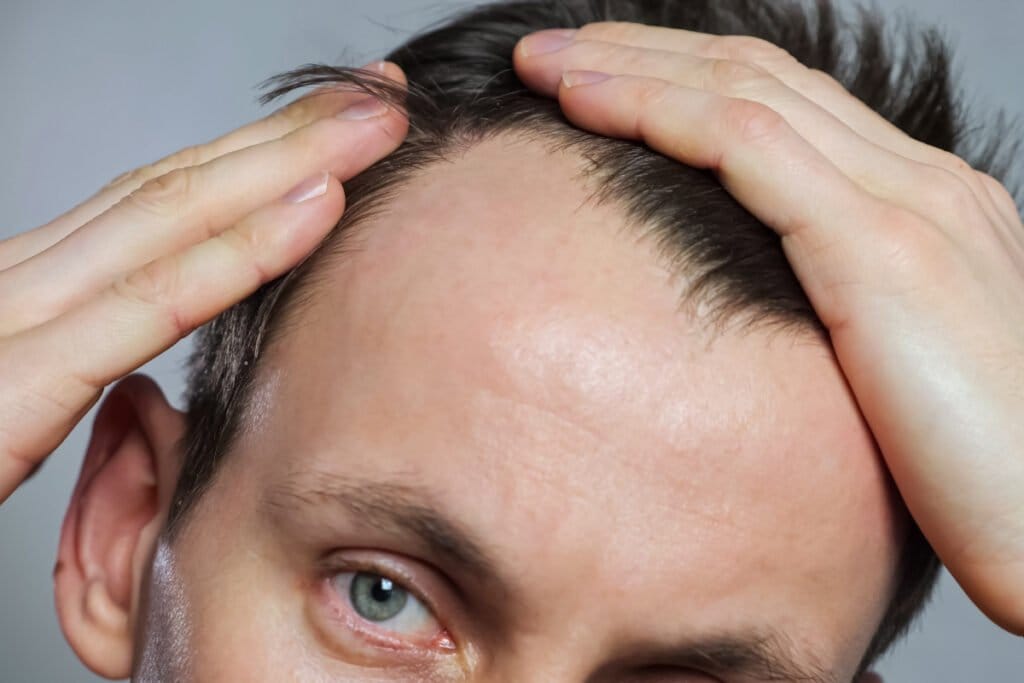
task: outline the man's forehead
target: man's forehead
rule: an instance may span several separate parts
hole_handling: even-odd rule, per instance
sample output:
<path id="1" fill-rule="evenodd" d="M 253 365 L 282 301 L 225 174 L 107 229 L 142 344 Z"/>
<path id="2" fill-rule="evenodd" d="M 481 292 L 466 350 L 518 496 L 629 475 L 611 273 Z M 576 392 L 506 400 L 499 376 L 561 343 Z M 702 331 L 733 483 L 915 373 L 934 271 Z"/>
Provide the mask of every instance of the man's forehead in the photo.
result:
<path id="1" fill-rule="evenodd" d="M 292 392 L 288 420 L 304 429 L 295 436 L 329 447 L 340 432 L 348 442 L 434 466 L 475 467 L 512 482 L 528 477 L 550 496 L 551 515 L 562 505 L 620 505 L 623 515 L 642 508 L 641 500 L 742 527 L 745 519 L 772 524 L 772 514 L 798 516 L 819 496 L 830 496 L 834 502 L 818 511 L 819 524 L 874 489 L 879 474 L 873 443 L 830 351 L 813 340 L 755 331 L 712 338 L 678 309 L 678 293 L 650 247 L 625 233 L 616 207 L 593 205 L 572 155 L 550 153 L 538 144 L 509 144 L 497 140 L 408 182 L 385 211 L 362 226 L 358 246 L 334 266 L 334 276 L 270 353 L 268 366 L 288 369 L 279 391 Z M 779 497 L 781 481 L 792 494 L 804 493 L 808 498 Z M 849 486 L 845 499 L 822 486 Z M 519 169 L 518 182 L 508 182 L 511 169 Z M 553 495 L 581 489 L 580 496 Z"/>
<path id="2" fill-rule="evenodd" d="M 579 163 L 571 155 L 550 153 L 538 144 L 509 144 L 497 139 L 453 161 L 433 167 L 401 188 L 386 210 L 359 228 L 358 247 L 347 252 L 307 305 L 302 318 L 271 353 L 271 360 L 308 379 L 303 391 L 319 391 L 321 407 L 344 402 L 368 382 L 385 409 L 403 397 L 426 412 L 443 407 L 446 420 L 465 419 L 459 432 L 483 450 L 499 449 L 505 433 L 519 429 L 531 453 L 547 442 L 571 452 L 595 454 L 631 441 L 644 457 L 627 456 L 629 469 L 667 475 L 660 453 L 680 462 L 677 473 L 694 482 L 702 467 L 725 473 L 730 466 L 755 474 L 831 466 L 854 453 L 874 452 L 871 440 L 834 358 L 823 340 L 757 331 L 713 336 L 679 308 L 679 285 L 659 262 L 654 248 L 627 231 L 618 208 L 590 202 L 590 190 L 579 178 Z M 408 423 L 413 417 L 403 408 L 386 411 L 393 424 Z M 522 175 L 514 184 L 507 180 L 513 168 Z M 426 392 L 438 394 L 433 404 L 425 403 Z M 302 414 L 313 420 L 316 410 L 304 409 Z"/>

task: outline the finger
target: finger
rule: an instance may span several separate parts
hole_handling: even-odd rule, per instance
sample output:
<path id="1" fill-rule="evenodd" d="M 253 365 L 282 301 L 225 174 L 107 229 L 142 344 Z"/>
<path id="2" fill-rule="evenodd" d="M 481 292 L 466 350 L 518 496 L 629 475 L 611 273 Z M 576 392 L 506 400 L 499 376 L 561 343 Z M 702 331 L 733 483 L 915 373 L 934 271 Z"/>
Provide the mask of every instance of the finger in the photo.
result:
<path id="1" fill-rule="evenodd" d="M 794 90 L 817 102 L 863 137 L 912 158 L 922 145 L 910 145 L 915 141 L 848 92 L 835 80 L 823 72 L 808 69 L 780 47 L 762 39 L 751 36 L 727 36 L 625 22 L 597 22 L 584 26 L 571 35 L 572 42 L 597 41 L 686 55 L 707 60 L 739 62 L 756 66 L 773 74 Z M 528 45 L 533 38 L 528 36 L 517 48 L 517 52 L 530 52 Z M 558 44 L 551 38 L 545 38 L 549 46 Z M 535 34 L 558 34 L 558 29 Z"/>
<path id="2" fill-rule="evenodd" d="M 0 498 L 4 497 L 61 441 L 98 396 L 104 386 L 161 353 L 197 327 L 300 262 L 322 240 L 343 212 L 344 194 L 339 181 L 322 172 L 296 187 L 287 197 L 257 210 L 231 228 L 178 254 L 163 257 L 122 278 L 86 304 L 29 331 L 4 340 L 0 359 L 18 359 L 4 370 L 5 391 L 0 394 L 0 425 L 17 425 L 17 433 L 0 433 Z"/>
<path id="3" fill-rule="evenodd" d="M 707 59 L 736 61 L 754 65 L 771 72 L 790 87 L 823 106 L 860 135 L 908 158 L 953 170 L 948 164 L 948 157 L 936 153 L 942 151 L 913 139 L 852 94 L 830 75 L 822 71 L 807 68 L 781 47 L 758 37 L 746 35 L 719 35 L 680 29 L 625 22 L 596 22 L 582 27 L 573 37 L 578 40 L 597 40 L 686 54 Z"/>
<path id="4" fill-rule="evenodd" d="M 918 157 L 925 145 L 914 140 L 851 94 L 829 75 L 824 72 L 807 68 L 781 47 L 763 39 L 745 35 L 718 35 L 687 30 L 622 22 L 598 22 L 581 27 L 577 39 L 605 41 L 686 54 L 711 60 L 729 60 L 754 65 L 772 73 L 791 88 L 818 103 L 863 137 L 904 156 L 926 163 L 928 158 Z"/>
<path id="5" fill-rule="evenodd" d="M 685 164 L 714 170 L 725 187 L 743 206 L 782 236 L 784 246 L 797 276 L 826 327 L 842 326 L 846 314 L 839 296 L 847 279 L 860 280 L 871 276 L 879 247 L 887 239 L 885 218 L 898 208 L 876 199 L 851 180 L 811 144 L 800 136 L 779 113 L 760 103 L 678 86 L 663 80 L 631 76 L 594 75 L 596 82 L 571 86 L 564 83 L 559 98 L 566 116 L 576 125 L 606 136 L 642 140 L 650 147 Z"/>
<path id="6" fill-rule="evenodd" d="M 394 150 L 401 142 L 407 127 L 405 116 L 368 97 L 335 117 L 320 119 L 281 138 L 232 152 L 200 165 L 176 170 L 149 182 L 97 218 L 42 253 L 0 274 L 0 292 L 32 292 L 31 297 L 8 297 L 1 305 L 0 334 L 23 330 L 50 319 L 94 295 L 121 274 L 207 238 L 233 224 L 271 198 L 276 197 L 317 169 L 326 169 L 344 182 Z M 373 113 L 365 107 L 379 107 L 371 118 L 349 118 Z"/>
<path id="7" fill-rule="evenodd" d="M 699 89 L 722 95 L 758 101 L 775 109 L 803 136 L 817 147 L 849 176 L 876 194 L 885 192 L 892 182 L 888 177 L 883 184 L 877 181 L 878 168 L 896 163 L 906 167 L 906 160 L 870 143 L 824 109 L 790 88 L 770 73 L 739 62 L 706 59 L 685 54 L 599 41 L 577 40 L 559 52 L 519 57 L 521 77 L 528 86 L 551 96 L 557 96 L 565 73 L 571 71 L 592 71 L 613 74 L 650 77 L 693 89 Z"/>
<path id="8" fill-rule="evenodd" d="M 624 22 L 597 22 L 573 32 L 558 29 L 539 32 L 525 38 L 516 48 L 517 58 L 531 53 L 530 43 L 539 37 L 540 48 L 555 49 L 550 55 L 570 52 L 565 46 L 574 47 L 577 42 L 596 41 L 686 55 L 711 62 L 737 62 L 755 67 L 772 75 L 793 90 L 826 110 L 858 135 L 880 147 L 913 161 L 938 167 L 955 174 L 970 188 L 979 204 L 991 215 L 996 211 L 980 181 L 966 163 L 951 153 L 923 143 L 909 136 L 853 95 L 829 74 L 808 68 L 779 46 L 754 36 L 726 36 Z M 581 66 L 567 67 L 616 73 L 613 69 L 601 65 Z M 527 59 L 521 59 L 522 72 L 528 76 L 532 67 Z M 642 74 L 629 70 L 621 72 L 664 77 L 656 74 Z M 731 67 L 720 68 L 728 78 Z M 721 92 L 733 96 L 749 97 L 744 94 Z M 689 83 L 680 83 L 692 87 L 702 87 Z"/>
<path id="9" fill-rule="evenodd" d="M 964 225 L 978 224 L 979 216 L 987 222 L 991 218 L 977 201 L 970 187 L 955 175 L 943 169 L 915 162 L 866 140 L 822 107 L 795 91 L 766 71 L 740 62 L 702 58 L 685 54 L 599 41 L 577 40 L 559 52 L 523 57 L 522 76 L 527 85 L 547 94 L 556 95 L 564 72 L 600 68 L 601 72 L 651 77 L 686 87 L 759 102 L 773 108 L 806 140 L 816 147 L 846 175 L 875 196 L 925 216 L 930 216 L 951 235 L 962 232 Z"/>
<path id="10" fill-rule="evenodd" d="M 0 272 L 45 250 L 87 222 L 101 214 L 147 181 L 180 168 L 202 164 L 229 153 L 278 138 L 321 118 L 333 115 L 365 96 L 361 93 L 328 86 L 314 91 L 258 120 L 207 143 L 186 148 L 154 163 L 121 175 L 110 182 L 95 195 L 49 223 L 0 242 Z M 369 72 L 405 84 L 405 75 L 397 65 L 389 62 L 374 62 L 363 67 Z"/>

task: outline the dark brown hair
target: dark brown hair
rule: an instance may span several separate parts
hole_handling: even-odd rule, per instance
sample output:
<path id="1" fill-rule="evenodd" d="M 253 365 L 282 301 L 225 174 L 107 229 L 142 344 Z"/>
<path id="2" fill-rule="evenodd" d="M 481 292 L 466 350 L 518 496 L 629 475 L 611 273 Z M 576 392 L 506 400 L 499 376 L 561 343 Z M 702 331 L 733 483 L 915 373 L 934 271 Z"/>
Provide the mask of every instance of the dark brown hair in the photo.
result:
<path id="1" fill-rule="evenodd" d="M 859 98 L 912 137 L 965 157 L 974 167 L 1004 179 L 1013 150 L 1005 142 L 1008 128 L 1001 115 L 983 139 L 968 138 L 967 113 L 951 84 L 950 49 L 937 31 L 903 24 L 900 31 L 888 32 L 876 11 L 859 9 L 857 22 L 839 16 L 829 2 L 734 0 L 524 0 L 485 5 L 467 12 L 407 42 L 387 56 L 405 70 L 410 84 L 407 94 L 366 71 L 312 64 L 270 79 L 264 103 L 308 85 L 337 84 L 374 93 L 409 112 L 411 134 L 398 151 L 346 184 L 349 206 L 337 230 L 308 261 L 225 312 L 200 331 L 191 361 L 187 394 L 188 430 L 183 445 L 185 458 L 168 525 L 171 534 L 210 482 L 235 437 L 262 351 L 287 329 L 281 323 L 299 309 L 312 281 L 325 282 L 330 269 L 317 265 L 342 251 L 354 225 L 382 207 L 409 180 L 429 166 L 500 132 L 520 134 L 576 152 L 587 161 L 601 201 L 617 202 L 627 218 L 656 240 L 662 254 L 692 282 L 681 298 L 710 305 L 712 321 L 775 326 L 796 333 L 827 335 L 787 262 L 778 237 L 730 197 L 711 172 L 686 167 L 636 143 L 603 138 L 568 125 L 555 102 L 527 91 L 515 75 L 512 63 L 513 46 L 524 35 L 544 28 L 575 27 L 598 21 L 627 21 L 720 34 L 745 34 L 764 38 L 786 49 L 805 65 L 830 73 Z M 862 671 L 900 637 L 927 601 L 937 578 L 939 561 L 918 528 L 913 526 L 904 544 L 895 594 L 862 662 Z"/>

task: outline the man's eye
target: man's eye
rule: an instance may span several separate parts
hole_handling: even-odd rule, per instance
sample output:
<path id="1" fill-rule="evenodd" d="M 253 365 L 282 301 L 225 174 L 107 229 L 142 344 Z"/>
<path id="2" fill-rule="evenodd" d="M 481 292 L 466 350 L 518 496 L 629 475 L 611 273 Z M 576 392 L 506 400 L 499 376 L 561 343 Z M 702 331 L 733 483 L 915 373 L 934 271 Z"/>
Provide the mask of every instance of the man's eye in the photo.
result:
<path id="1" fill-rule="evenodd" d="M 409 593 L 386 577 L 370 574 L 360 573 L 354 575 L 350 583 L 349 595 L 352 606 L 359 615 L 366 619 L 376 622 L 383 622 L 400 614 L 409 600 Z"/>
<path id="2" fill-rule="evenodd" d="M 350 607 L 356 615 L 378 627 L 405 636 L 429 637 L 441 630 L 439 623 L 430 611 L 418 598 L 397 582 L 385 576 L 368 572 L 346 572 L 335 575 L 332 580 L 338 593 L 347 598 Z"/>

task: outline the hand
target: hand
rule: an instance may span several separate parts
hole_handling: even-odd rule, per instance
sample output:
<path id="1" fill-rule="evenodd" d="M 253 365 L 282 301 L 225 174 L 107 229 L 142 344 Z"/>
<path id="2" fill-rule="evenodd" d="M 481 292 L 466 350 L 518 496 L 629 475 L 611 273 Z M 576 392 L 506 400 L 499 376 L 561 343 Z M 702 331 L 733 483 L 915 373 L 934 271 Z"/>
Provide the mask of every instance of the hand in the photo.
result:
<path id="1" fill-rule="evenodd" d="M 963 160 L 904 135 L 822 72 L 808 69 L 776 46 L 748 37 L 725 37 L 633 24 L 591 24 L 574 33 L 545 31 L 526 38 L 516 47 L 516 69 L 526 85 L 559 99 L 564 113 L 576 125 L 607 136 L 635 139 L 690 166 L 712 169 L 729 192 L 752 213 L 781 235 L 786 256 L 830 336 L 836 356 L 910 512 L 950 572 L 979 607 L 1002 628 L 1024 635 L 1024 228 L 1012 197 L 996 180 L 971 169 Z"/>
<path id="2" fill-rule="evenodd" d="M 47 224 L 0 243 L 0 503 L 54 450 L 96 401 L 106 385 L 158 355 L 207 320 L 299 263 L 337 223 L 345 203 L 341 183 L 393 151 L 406 135 L 407 119 L 363 94 L 326 88 L 208 144 L 188 148 L 163 160 L 117 178 L 94 197 Z M 382 75 L 404 83 L 404 76 L 395 64 L 384 64 Z"/>

